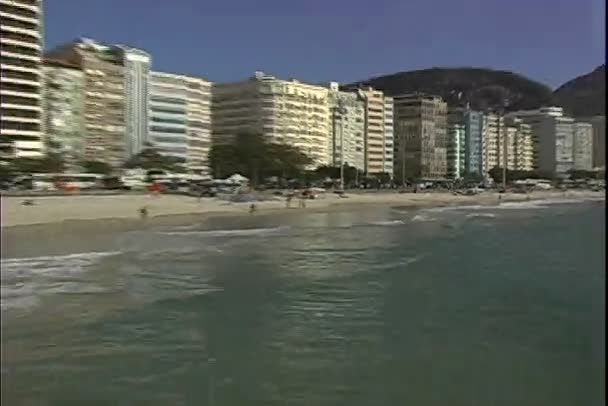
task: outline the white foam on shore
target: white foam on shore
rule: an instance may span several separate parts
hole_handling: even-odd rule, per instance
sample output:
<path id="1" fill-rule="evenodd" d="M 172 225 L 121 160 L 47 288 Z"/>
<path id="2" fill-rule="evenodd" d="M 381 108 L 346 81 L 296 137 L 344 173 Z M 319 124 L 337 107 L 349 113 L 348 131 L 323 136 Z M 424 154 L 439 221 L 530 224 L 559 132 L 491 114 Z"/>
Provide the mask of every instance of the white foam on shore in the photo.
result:
<path id="1" fill-rule="evenodd" d="M 266 228 L 238 229 L 218 230 L 185 231 L 175 231 L 159 232 L 160 234 L 174 236 L 184 236 L 207 237 L 236 237 L 249 236 L 273 234 L 289 230 L 290 226 L 278 226 L 280 227 Z"/>
<path id="2" fill-rule="evenodd" d="M 82 294 L 91 293 L 101 293 L 106 291 L 102 287 L 78 279 L 77 275 L 89 271 L 91 267 L 104 258 L 122 254 L 116 250 L 106 252 L 90 252 L 62 255 L 4 259 L 0 262 L 2 267 L 1 282 L 1 294 L 0 307 L 2 311 L 10 309 L 28 309 L 37 305 L 41 295 L 46 295 L 72 293 Z"/>
<path id="3" fill-rule="evenodd" d="M 425 215 L 423 214 L 417 214 L 410 220 L 413 222 L 426 222 L 435 221 L 436 219 Z"/>
<path id="4" fill-rule="evenodd" d="M 406 223 L 402 220 L 388 220 L 384 221 L 379 221 L 371 222 L 364 225 L 381 226 L 392 226 L 403 225 Z"/>
<path id="5" fill-rule="evenodd" d="M 496 215 L 491 213 L 470 213 L 465 216 L 468 218 L 496 218 Z"/>
<path id="6" fill-rule="evenodd" d="M 50 273 L 54 273 L 54 271 L 63 271 L 70 273 L 80 271 L 85 266 L 91 265 L 102 258 L 121 254 L 121 251 L 110 251 L 106 252 L 90 252 L 51 256 L 47 256 L 3 259 L 0 262 L 3 275 L 22 272 L 39 274 Z"/>

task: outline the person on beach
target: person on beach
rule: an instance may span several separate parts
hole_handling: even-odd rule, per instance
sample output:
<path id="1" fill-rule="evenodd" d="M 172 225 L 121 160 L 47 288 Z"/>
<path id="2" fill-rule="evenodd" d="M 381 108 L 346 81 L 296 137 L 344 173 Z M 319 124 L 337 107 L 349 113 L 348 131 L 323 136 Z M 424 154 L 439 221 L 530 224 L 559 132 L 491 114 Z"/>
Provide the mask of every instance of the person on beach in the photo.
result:
<path id="1" fill-rule="evenodd" d="M 249 214 L 254 214 L 254 213 L 256 210 L 256 205 L 253 203 L 252 203 L 249 208 Z"/>
<path id="2" fill-rule="evenodd" d="M 139 209 L 140 217 L 143 220 L 147 218 L 148 214 L 148 210 L 146 206 L 143 206 L 143 207 Z"/>

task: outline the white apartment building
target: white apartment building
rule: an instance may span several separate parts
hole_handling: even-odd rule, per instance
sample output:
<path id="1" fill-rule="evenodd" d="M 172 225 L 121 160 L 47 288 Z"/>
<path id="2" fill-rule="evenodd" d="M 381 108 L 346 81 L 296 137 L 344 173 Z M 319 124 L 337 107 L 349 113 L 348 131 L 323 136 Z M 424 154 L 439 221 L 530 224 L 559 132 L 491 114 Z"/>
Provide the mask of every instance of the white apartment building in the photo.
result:
<path id="1" fill-rule="evenodd" d="M 508 128 L 512 128 L 515 130 L 510 132 L 514 138 L 513 143 L 513 169 L 520 171 L 534 171 L 534 150 L 533 146 L 531 126 L 525 123 L 520 119 L 509 117 L 504 120 Z"/>
<path id="2" fill-rule="evenodd" d="M 575 170 L 591 171 L 593 168 L 593 127 L 591 123 L 578 122 L 573 123 L 573 165 Z"/>
<path id="3" fill-rule="evenodd" d="M 209 174 L 208 158 L 212 143 L 211 136 L 211 93 L 212 83 L 206 79 L 198 77 L 186 76 L 187 88 L 187 98 L 188 102 L 187 106 L 188 122 L 188 152 L 186 165 L 189 170 L 195 173 L 202 174 Z"/>
<path id="4" fill-rule="evenodd" d="M 187 103 L 187 85 L 184 76 L 152 71 L 151 76 L 150 117 L 148 141 L 160 154 L 177 158 L 185 164 L 187 157 L 188 142 L 187 133 L 188 128 Z"/>
<path id="5" fill-rule="evenodd" d="M 125 72 L 125 103 L 126 141 L 126 149 L 127 159 L 141 152 L 148 137 L 148 121 L 150 89 L 150 76 L 151 56 L 145 51 L 125 46 L 119 45 L 118 48 L 122 50 L 122 55 Z"/>
<path id="6" fill-rule="evenodd" d="M 331 145 L 329 161 L 334 166 L 340 166 L 346 164 L 356 167 L 359 171 L 364 171 L 365 167 L 365 140 L 364 136 L 365 128 L 365 109 L 364 104 L 355 93 L 343 92 L 339 90 L 339 84 L 335 82 L 331 82 L 329 86 L 329 104 L 331 128 L 330 147 Z"/>
<path id="7" fill-rule="evenodd" d="M 151 78 L 150 113 L 148 142 L 163 155 L 174 157 L 183 162 L 189 171 L 200 174 L 208 174 L 208 156 L 211 144 L 210 130 L 211 126 L 210 107 L 210 95 L 211 83 L 203 78 L 152 71 Z"/>
<path id="8" fill-rule="evenodd" d="M 568 176 L 568 172 L 574 168 L 574 119 L 563 116 L 563 109 L 560 107 L 545 107 L 535 110 L 514 112 L 508 114 L 508 117 L 516 117 L 521 119 L 525 123 L 530 125 L 534 152 L 534 169 L 542 172 L 550 176 L 564 177 Z"/>
<path id="9" fill-rule="evenodd" d="M 465 157 L 466 135 L 466 127 L 462 124 L 451 124 L 448 126 L 447 161 L 447 171 L 448 177 L 455 179 L 459 179 L 463 177 L 465 172 Z"/>
<path id="10" fill-rule="evenodd" d="M 43 46 L 42 13 L 42 0 L 0 0 L 0 115 L 2 119 L 0 125 L 0 158 L 8 159 L 18 157 L 41 157 L 43 153 L 43 139 L 41 93 L 41 57 Z"/>
<path id="11" fill-rule="evenodd" d="M 364 172 L 369 175 L 377 175 L 385 173 L 392 177 L 394 165 L 394 122 L 393 99 L 385 96 L 383 92 L 370 87 L 355 89 L 360 99 L 364 102 L 365 114 L 364 140 L 365 164 Z"/>
<path id="12" fill-rule="evenodd" d="M 228 142 L 236 135 L 243 132 L 251 132 L 260 134 L 275 142 L 281 142 L 296 147 L 312 159 L 311 168 L 329 164 L 330 150 L 330 127 L 329 88 L 308 84 L 295 80 L 283 80 L 257 71 L 255 76 L 245 81 L 213 85 L 212 122 L 214 142 Z"/>

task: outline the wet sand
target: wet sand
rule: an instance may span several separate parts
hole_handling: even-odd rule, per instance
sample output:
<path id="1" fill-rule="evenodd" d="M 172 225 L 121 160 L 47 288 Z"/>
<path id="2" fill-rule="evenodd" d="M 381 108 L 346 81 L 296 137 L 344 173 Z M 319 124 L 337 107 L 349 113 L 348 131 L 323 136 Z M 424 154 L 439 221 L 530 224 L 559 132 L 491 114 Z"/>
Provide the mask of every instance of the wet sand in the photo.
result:
<path id="1" fill-rule="evenodd" d="M 250 202 L 239 203 L 229 202 L 214 198 L 197 199 L 192 197 L 171 195 L 158 196 L 138 195 L 106 196 L 37 197 L 32 199 L 34 206 L 23 206 L 23 197 L 2 197 L 2 230 L 26 227 L 31 231 L 48 229 L 54 232 L 65 232 L 88 229 L 94 231 L 113 229 L 120 230 L 139 229 L 151 226 L 182 225 L 205 218 L 223 216 L 249 215 Z M 371 205 L 410 208 L 417 208 L 453 205 L 487 205 L 528 200 L 605 198 L 604 192 L 578 191 L 560 192 L 540 191 L 527 194 L 510 194 L 484 193 L 473 196 L 456 196 L 449 193 L 406 193 L 402 194 L 388 192 L 348 194 L 348 198 L 341 198 L 334 194 L 327 193 L 314 200 L 306 200 L 306 208 L 298 208 L 298 201 L 294 199 L 289 210 L 284 198 L 261 202 L 255 202 L 256 209 L 253 215 L 288 213 L 295 211 L 321 211 L 352 210 Z M 148 217 L 142 221 L 139 210 L 142 206 L 148 209 Z"/>

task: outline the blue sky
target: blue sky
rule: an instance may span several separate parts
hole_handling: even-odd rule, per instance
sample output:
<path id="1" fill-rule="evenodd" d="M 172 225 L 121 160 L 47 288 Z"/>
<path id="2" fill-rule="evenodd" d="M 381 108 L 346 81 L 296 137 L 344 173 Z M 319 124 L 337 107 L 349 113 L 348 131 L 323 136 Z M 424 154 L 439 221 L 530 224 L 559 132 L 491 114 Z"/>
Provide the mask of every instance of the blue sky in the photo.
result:
<path id="1" fill-rule="evenodd" d="M 555 87 L 567 80 L 591 70 L 605 61 L 605 0 L 599 0 L 356 0 L 221 0 L 45 0 L 46 48 L 85 36 L 112 43 L 122 43 L 145 49 L 153 55 L 153 69 L 179 73 L 203 75 L 214 81 L 238 80 L 251 76 L 257 69 L 285 78 L 294 77 L 309 81 L 353 81 L 387 73 L 440 66 L 472 66 L 512 70 Z"/>

